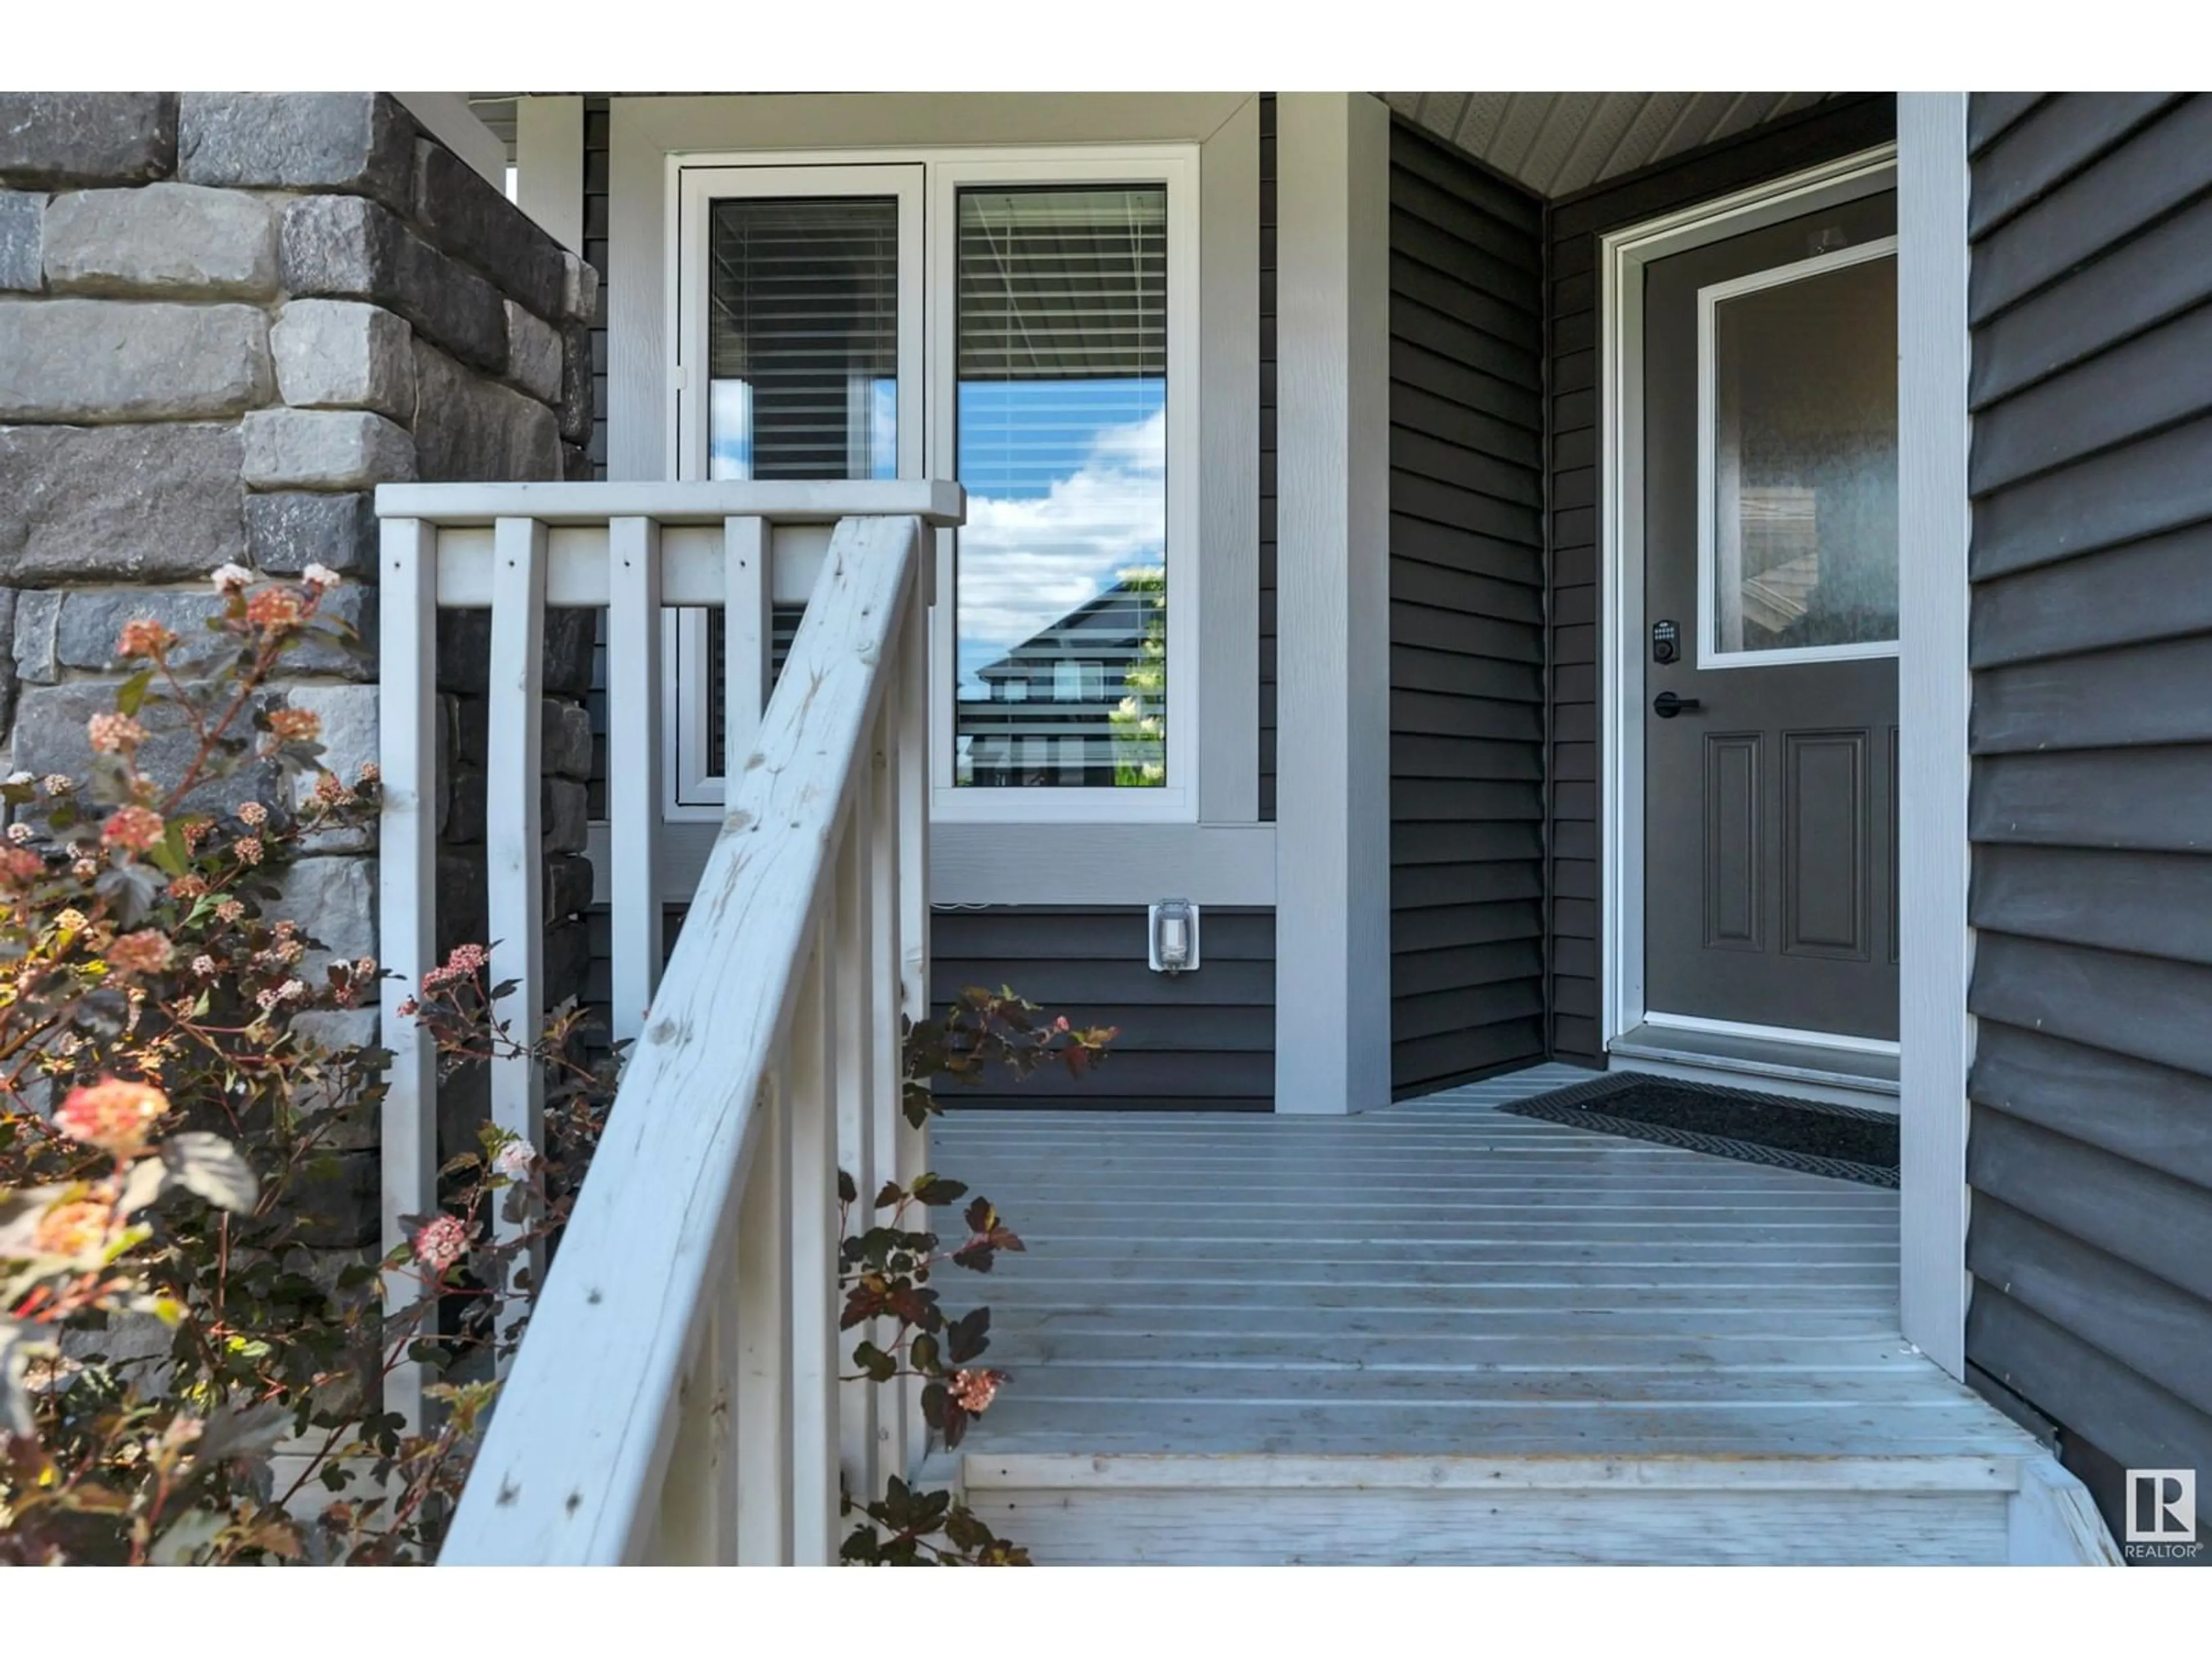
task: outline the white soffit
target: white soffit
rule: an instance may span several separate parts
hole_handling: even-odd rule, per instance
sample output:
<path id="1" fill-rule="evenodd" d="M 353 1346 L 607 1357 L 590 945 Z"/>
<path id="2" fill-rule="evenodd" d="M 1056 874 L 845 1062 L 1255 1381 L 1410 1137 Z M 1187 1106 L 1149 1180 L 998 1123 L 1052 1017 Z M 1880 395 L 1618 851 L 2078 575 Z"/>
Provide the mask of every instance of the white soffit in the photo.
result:
<path id="1" fill-rule="evenodd" d="M 1805 108 L 1836 94 L 1830 93 L 1430 93 L 1380 94 L 1395 111 L 1549 198 L 1559 197 Z"/>

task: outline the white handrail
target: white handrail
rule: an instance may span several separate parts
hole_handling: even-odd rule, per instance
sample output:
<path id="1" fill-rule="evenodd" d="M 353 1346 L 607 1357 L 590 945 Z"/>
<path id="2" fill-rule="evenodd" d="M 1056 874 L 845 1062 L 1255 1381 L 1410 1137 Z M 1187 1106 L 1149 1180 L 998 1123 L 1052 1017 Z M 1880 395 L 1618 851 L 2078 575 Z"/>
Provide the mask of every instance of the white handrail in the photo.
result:
<path id="1" fill-rule="evenodd" d="M 722 830 L 648 1012 L 616 1019 L 637 1042 L 441 1557 L 447 1564 L 835 1559 L 839 1479 L 867 1492 L 907 1468 L 919 1424 L 837 1381 L 854 1340 L 838 1334 L 834 1172 L 841 1160 L 870 1184 L 918 1174 L 926 1149 L 900 1118 L 896 1036 L 902 1013 L 921 1013 L 926 963 L 927 526 L 958 518 L 958 494 L 900 487 L 916 513 L 838 520 L 791 653 L 764 710 L 732 696 L 729 804 Z M 515 492 L 561 490 L 562 524 L 586 525 L 572 486 L 444 486 L 384 490 L 386 659 L 406 683 L 385 684 L 388 939 L 422 963 L 432 927 L 428 895 L 395 890 L 425 870 L 430 771 L 420 749 L 434 653 L 420 635 L 452 575 L 437 566 L 444 526 L 494 524 L 489 550 L 453 531 L 453 556 L 491 561 L 495 708 L 536 689 L 515 648 L 547 600 L 546 521 Z M 648 668 L 655 611 L 666 601 L 662 529 L 722 518 L 724 591 L 732 606 L 731 683 L 745 678 L 738 652 L 764 650 L 769 538 L 751 505 L 806 512 L 816 505 L 684 485 L 681 500 L 631 487 L 651 513 L 601 520 L 604 574 L 587 576 L 573 546 L 569 579 L 610 606 L 610 667 Z M 386 1125 L 387 1172 L 422 1198 L 434 1143 L 431 1066 L 386 1012 L 398 1048 Z M 617 994 L 651 984 L 653 927 L 621 912 L 655 890 L 617 873 L 613 934 Z M 495 848 L 493 933 L 534 909 L 537 888 L 500 871 Z M 637 705 L 653 689 L 610 675 L 609 736 L 647 731 Z M 652 860 L 651 821 L 616 837 Z M 644 784 L 656 769 L 628 757 L 621 781 Z M 659 814 L 611 794 L 610 813 Z M 386 1192 L 387 1230 L 406 1203 Z"/>

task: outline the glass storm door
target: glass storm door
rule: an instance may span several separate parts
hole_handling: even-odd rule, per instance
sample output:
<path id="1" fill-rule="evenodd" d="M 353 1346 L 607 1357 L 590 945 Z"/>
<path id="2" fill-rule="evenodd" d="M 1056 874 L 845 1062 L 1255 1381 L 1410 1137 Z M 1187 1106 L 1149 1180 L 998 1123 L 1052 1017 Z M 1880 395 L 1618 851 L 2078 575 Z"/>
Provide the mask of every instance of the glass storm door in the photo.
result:
<path id="1" fill-rule="evenodd" d="M 1655 261 L 1646 270 L 1644 332 L 1644 512 L 1645 1003 L 1652 1015 L 1887 1041 L 1898 1036 L 1897 807 L 1897 352 L 1894 192 L 1887 192 Z"/>

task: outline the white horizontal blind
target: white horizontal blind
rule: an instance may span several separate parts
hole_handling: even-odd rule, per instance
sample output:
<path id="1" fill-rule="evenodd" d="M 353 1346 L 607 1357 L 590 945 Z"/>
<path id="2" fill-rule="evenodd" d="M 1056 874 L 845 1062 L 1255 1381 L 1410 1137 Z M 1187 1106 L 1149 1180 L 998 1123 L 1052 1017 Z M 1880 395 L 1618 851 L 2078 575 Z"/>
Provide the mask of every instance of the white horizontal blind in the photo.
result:
<path id="1" fill-rule="evenodd" d="M 957 238 L 957 471 L 973 504 L 957 565 L 956 782 L 974 787 L 1155 787 L 1164 783 L 1168 217 L 1166 188 L 1156 185 L 969 189 L 959 191 Z"/>
<path id="2" fill-rule="evenodd" d="M 710 210 L 708 290 L 709 465 L 713 477 L 786 481 L 896 477 L 896 410 L 898 349 L 898 203 L 893 198 L 763 198 L 716 199 Z"/>

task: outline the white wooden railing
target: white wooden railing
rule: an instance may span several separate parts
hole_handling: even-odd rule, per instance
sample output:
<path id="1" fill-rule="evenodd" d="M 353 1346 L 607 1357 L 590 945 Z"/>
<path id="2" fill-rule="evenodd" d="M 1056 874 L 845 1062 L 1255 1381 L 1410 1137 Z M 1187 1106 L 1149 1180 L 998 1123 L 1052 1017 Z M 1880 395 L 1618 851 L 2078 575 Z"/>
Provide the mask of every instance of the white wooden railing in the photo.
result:
<path id="1" fill-rule="evenodd" d="M 932 528 L 959 522 L 962 495 L 949 483 L 741 484 L 389 485 L 381 489 L 381 921 L 386 1041 L 395 1053 L 382 1127 L 386 1249 L 398 1239 L 398 1217 L 435 1208 L 435 1056 L 396 1007 L 435 948 L 435 612 L 488 605 L 492 617 L 487 830 L 491 977 L 520 988 L 501 1014 L 530 1027 L 543 1010 L 540 694 L 547 606 L 606 608 L 608 856 L 599 896 L 611 903 L 614 1036 L 635 1040 L 606 1129 L 505 1385 L 443 1553 L 446 1563 L 827 1562 L 836 1557 L 840 1474 L 860 1492 L 909 1472 L 921 1442 L 912 1394 L 879 1414 L 873 1385 L 842 1383 L 837 1316 L 835 1171 L 842 1161 L 863 1189 L 919 1173 L 927 1148 L 899 1113 L 899 1017 L 922 1012 L 927 975 L 927 612 Z M 662 610 L 727 606 L 726 815 L 664 975 L 660 927 Z M 542 1076 L 520 1060 L 494 1065 L 494 1121 L 541 1146 Z M 772 593 L 817 562 L 805 617 L 772 696 L 766 696 Z M 416 1381 L 398 1378 L 391 1408 L 420 1413 Z"/>

